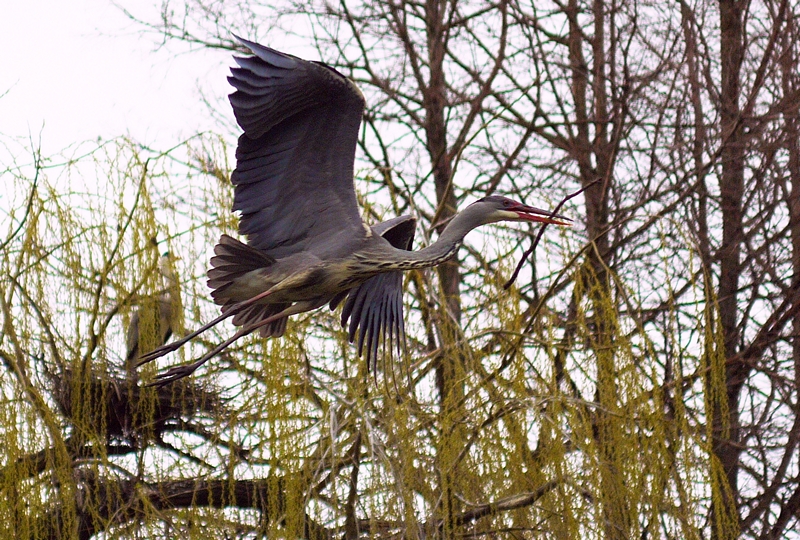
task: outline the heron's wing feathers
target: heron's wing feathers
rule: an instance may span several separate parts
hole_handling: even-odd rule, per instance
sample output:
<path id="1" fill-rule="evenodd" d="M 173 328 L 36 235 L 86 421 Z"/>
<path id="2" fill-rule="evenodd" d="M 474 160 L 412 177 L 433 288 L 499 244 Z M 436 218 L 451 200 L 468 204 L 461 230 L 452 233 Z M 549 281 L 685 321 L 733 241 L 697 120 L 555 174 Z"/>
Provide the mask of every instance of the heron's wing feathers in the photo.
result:
<path id="1" fill-rule="evenodd" d="M 245 40 L 240 40 L 256 56 L 236 59 L 240 67 L 231 69 L 230 82 L 237 90 L 229 96 L 237 121 L 244 131 L 237 148 L 237 166 L 231 179 L 235 187 L 234 210 L 241 212 L 239 233 L 247 235 L 249 244 L 278 259 L 302 251 L 326 254 L 364 238 L 366 230 L 361 221 L 353 184 L 353 163 L 358 133 L 364 107 L 363 96 L 354 83 L 330 67 L 296 58 Z"/>
<path id="2" fill-rule="evenodd" d="M 402 272 L 398 271 L 376 275 L 359 286 L 350 290 L 341 315 L 342 325 L 348 328 L 349 339 L 352 344 L 358 332 L 358 353 L 362 356 L 366 344 L 366 360 L 370 371 L 375 368 L 379 344 L 383 341 L 384 351 L 392 352 L 395 348 L 399 354 L 405 346 L 402 291 Z M 401 216 L 372 227 L 373 234 L 380 234 L 396 248 L 410 250 L 413 243 L 416 221 L 412 216 Z M 331 302 L 332 310 L 341 301 L 340 297 Z"/>
<path id="3" fill-rule="evenodd" d="M 288 308 L 292 304 L 254 304 L 237 313 L 233 318 L 233 325 L 246 327 L 266 319 Z M 260 327 L 259 332 L 261 336 L 265 338 L 272 337 L 280 337 L 285 333 L 288 317 L 283 317 L 264 326 Z"/>
<path id="4" fill-rule="evenodd" d="M 371 228 L 374 234 L 381 236 L 391 243 L 391 245 L 399 249 L 411 250 L 414 238 L 416 225 L 416 219 L 410 215 L 402 215 L 372 226 Z"/>

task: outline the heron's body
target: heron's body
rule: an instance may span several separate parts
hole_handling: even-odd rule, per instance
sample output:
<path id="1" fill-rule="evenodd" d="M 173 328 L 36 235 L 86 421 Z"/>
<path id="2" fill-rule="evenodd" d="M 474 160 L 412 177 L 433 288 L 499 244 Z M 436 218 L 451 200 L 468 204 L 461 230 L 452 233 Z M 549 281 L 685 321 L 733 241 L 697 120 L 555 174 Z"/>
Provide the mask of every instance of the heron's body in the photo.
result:
<path id="1" fill-rule="evenodd" d="M 143 317 L 142 310 L 146 307 L 155 307 L 155 316 L 149 315 L 155 328 L 150 331 L 156 336 L 151 340 L 150 350 L 164 344 L 172 334 L 172 303 L 169 293 L 163 293 L 157 299 L 144 302 L 133 314 L 127 332 L 127 345 L 126 364 L 135 365 L 142 351 L 140 349 L 142 343 L 147 341 L 142 334 L 141 322 Z"/>
<path id="2" fill-rule="evenodd" d="M 329 66 L 304 60 L 240 39 L 255 56 L 237 59 L 229 81 L 237 90 L 229 97 L 238 123 L 243 129 L 236 152 L 237 166 L 230 179 L 235 188 L 233 210 L 240 213 L 239 233 L 247 237 L 246 244 L 224 234 L 217 245 L 208 275 L 214 301 L 222 306 L 223 315 L 191 335 L 147 356 L 145 361 L 161 356 L 228 316 L 243 329 L 192 365 L 175 368 L 162 377 L 164 383 L 187 375 L 239 337 L 258 329 L 264 337 L 283 335 L 288 317 L 329 303 L 332 309 L 343 301 L 342 325 L 348 325 L 351 342 L 358 333 L 359 353 L 366 342 L 368 363 L 374 361 L 379 342 L 398 345 L 404 338 L 402 315 L 402 271 L 434 266 L 454 256 L 466 234 L 477 226 L 505 220 L 566 224 L 566 218 L 498 196 L 483 197 L 455 215 L 434 244 L 416 252 L 410 251 L 416 222 L 412 216 L 402 216 L 369 227 L 361 220 L 353 182 L 354 155 L 365 103 L 364 97 L 354 83 Z"/>
<path id="3" fill-rule="evenodd" d="M 271 294 L 255 302 L 262 305 L 295 302 L 316 301 L 322 306 L 336 295 L 361 284 L 370 278 L 389 271 L 403 271 L 431 267 L 452 258 L 460 246 L 461 242 L 446 246 L 440 245 L 413 252 L 396 248 L 381 236 L 371 235 L 361 240 L 358 247 L 346 256 L 324 259 L 306 254 L 299 254 L 276 260 L 268 266 L 262 266 L 245 271 L 246 266 L 240 263 L 236 266 L 242 273 L 230 280 L 230 286 L 218 295 L 224 303 L 236 303 L 245 301 L 269 290 Z M 231 241 L 239 242 L 227 236 L 220 245 L 230 245 Z M 239 249 L 253 249 L 240 243 Z"/>

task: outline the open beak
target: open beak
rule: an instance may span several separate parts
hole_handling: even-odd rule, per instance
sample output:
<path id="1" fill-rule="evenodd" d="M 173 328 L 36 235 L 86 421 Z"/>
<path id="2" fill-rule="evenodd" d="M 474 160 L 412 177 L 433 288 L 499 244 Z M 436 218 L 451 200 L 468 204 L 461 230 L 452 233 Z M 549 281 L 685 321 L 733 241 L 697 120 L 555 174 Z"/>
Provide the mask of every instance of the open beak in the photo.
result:
<path id="1" fill-rule="evenodd" d="M 565 226 L 572 226 L 572 220 L 566 217 L 552 213 L 552 212 L 523 204 L 520 204 L 508 209 L 516 214 L 521 220 Z"/>

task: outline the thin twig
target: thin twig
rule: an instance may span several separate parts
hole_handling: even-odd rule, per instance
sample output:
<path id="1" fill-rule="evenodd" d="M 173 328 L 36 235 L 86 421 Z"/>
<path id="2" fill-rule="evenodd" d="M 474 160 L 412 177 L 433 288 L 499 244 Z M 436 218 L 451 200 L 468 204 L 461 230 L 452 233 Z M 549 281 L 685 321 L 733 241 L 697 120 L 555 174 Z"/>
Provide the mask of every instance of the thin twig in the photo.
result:
<path id="1" fill-rule="evenodd" d="M 532 245 L 523 255 L 511 277 L 503 286 L 506 290 L 513 284 L 521 270 L 522 266 L 527 259 L 529 255 L 533 253 L 543 235 L 548 223 L 544 223 L 540 229 L 539 232 Z M 577 191 L 564 198 L 555 208 L 550 215 L 552 217 L 557 217 L 557 214 L 566 202 L 582 193 L 591 186 L 599 182 L 601 178 L 598 178 Z"/>

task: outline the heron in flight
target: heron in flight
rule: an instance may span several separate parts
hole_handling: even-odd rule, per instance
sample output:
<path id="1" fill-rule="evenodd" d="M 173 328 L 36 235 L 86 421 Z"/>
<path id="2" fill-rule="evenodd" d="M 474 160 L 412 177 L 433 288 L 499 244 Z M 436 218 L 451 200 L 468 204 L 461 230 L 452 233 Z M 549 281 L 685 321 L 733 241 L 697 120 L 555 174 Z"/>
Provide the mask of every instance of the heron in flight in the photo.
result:
<path id="1" fill-rule="evenodd" d="M 570 226 L 570 219 L 500 196 L 487 196 L 466 207 L 450 221 L 435 243 L 418 251 L 410 251 L 416 222 L 414 216 L 402 216 L 369 227 L 362 221 L 354 189 L 354 155 L 366 100 L 354 82 L 322 62 L 307 61 L 237 37 L 253 56 L 238 58 L 228 80 L 236 91 L 229 96 L 237 122 L 244 132 L 238 140 L 236 168 L 230 177 L 234 188 L 233 210 L 240 212 L 239 233 L 247 238 L 247 244 L 224 234 L 215 247 L 207 280 L 215 302 L 221 306 L 222 315 L 182 339 L 169 343 L 142 357 L 141 364 L 164 355 L 228 317 L 240 328 L 233 336 L 191 364 L 175 367 L 157 377 L 156 384 L 165 384 L 188 375 L 239 338 L 258 330 L 263 337 L 278 337 L 284 333 L 288 317 L 329 304 L 332 310 L 344 301 L 341 319 L 353 343 L 357 333 L 359 355 L 366 343 L 366 362 L 372 370 L 380 341 L 390 347 L 404 343 L 402 271 L 436 266 L 454 256 L 468 232 L 481 225 L 502 221 L 523 221 Z"/>

